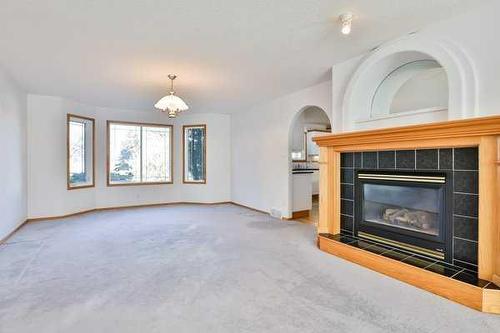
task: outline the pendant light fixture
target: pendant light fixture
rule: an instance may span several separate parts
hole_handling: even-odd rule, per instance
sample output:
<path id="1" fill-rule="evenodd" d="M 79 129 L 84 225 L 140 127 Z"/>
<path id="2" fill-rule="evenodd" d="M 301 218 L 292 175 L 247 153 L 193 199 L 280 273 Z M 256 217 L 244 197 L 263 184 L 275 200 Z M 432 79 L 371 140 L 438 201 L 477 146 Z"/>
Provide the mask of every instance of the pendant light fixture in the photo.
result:
<path id="1" fill-rule="evenodd" d="M 155 105 L 156 108 L 161 110 L 167 113 L 169 118 L 174 118 L 181 112 L 188 110 L 189 108 L 185 102 L 179 97 L 175 95 L 174 86 L 174 81 L 177 76 L 173 74 L 169 74 L 168 77 L 171 81 L 171 85 L 169 95 L 165 96 L 158 101 Z"/>

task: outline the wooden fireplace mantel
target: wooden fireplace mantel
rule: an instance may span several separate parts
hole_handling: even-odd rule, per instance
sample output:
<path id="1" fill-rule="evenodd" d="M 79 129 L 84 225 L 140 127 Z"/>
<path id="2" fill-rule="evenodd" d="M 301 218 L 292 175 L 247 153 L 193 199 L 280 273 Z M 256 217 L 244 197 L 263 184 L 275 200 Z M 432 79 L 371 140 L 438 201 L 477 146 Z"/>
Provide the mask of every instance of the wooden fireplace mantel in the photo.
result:
<path id="1" fill-rule="evenodd" d="M 469 145 L 469 142 L 477 143 L 478 138 L 486 136 L 496 136 L 500 135 L 500 116 L 475 118 L 426 124 L 380 129 L 350 132 L 330 135 L 320 136 L 313 139 L 320 147 L 334 147 L 340 151 L 350 151 L 362 149 L 378 149 L 387 145 L 391 147 L 390 149 L 399 149 L 400 143 L 403 148 L 411 147 L 416 148 L 435 147 L 439 141 L 454 142 L 453 146 L 458 147 L 465 145 Z M 454 141 L 460 138 L 460 142 Z M 439 143 L 437 146 L 443 146 Z"/>
<path id="2" fill-rule="evenodd" d="M 500 116 L 486 117 L 383 129 L 350 132 L 317 137 L 313 139 L 320 148 L 320 188 L 318 233 L 340 234 L 340 153 L 347 152 L 410 149 L 452 148 L 465 147 L 479 147 L 479 223 L 478 246 L 478 274 L 480 278 L 500 284 L 500 208 L 496 209 L 500 202 Z"/>

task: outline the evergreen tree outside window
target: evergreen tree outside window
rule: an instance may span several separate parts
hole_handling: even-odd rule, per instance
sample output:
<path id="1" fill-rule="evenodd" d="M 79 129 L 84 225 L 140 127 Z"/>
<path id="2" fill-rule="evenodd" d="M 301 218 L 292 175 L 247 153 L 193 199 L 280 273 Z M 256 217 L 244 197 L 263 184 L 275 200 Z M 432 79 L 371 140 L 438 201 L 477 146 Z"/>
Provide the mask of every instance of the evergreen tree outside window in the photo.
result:
<path id="1" fill-rule="evenodd" d="M 187 125 L 183 127 L 183 182 L 185 183 L 206 184 L 206 125 Z"/>
<path id="2" fill-rule="evenodd" d="M 69 114 L 67 116 L 67 190 L 83 188 L 93 187 L 95 183 L 94 170 L 94 138 L 95 134 L 94 129 L 95 119 Z"/>
<path id="3" fill-rule="evenodd" d="M 123 185 L 158 184 L 167 184 L 172 183 L 172 137 L 173 131 L 171 125 L 148 124 L 125 122 L 116 122 L 108 121 L 108 186 Z"/>

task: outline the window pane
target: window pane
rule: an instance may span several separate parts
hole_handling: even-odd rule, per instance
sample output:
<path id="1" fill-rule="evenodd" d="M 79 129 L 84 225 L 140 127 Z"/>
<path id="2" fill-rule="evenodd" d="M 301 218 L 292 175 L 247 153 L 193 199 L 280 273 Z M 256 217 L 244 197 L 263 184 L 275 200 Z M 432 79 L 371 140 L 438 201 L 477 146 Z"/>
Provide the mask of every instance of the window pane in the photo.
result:
<path id="1" fill-rule="evenodd" d="M 140 126 L 119 124 L 110 124 L 109 131 L 109 138 L 110 142 L 109 153 L 109 157 L 110 183 L 132 183 L 141 181 L 140 168 L 141 151 L 140 148 Z"/>
<path id="2" fill-rule="evenodd" d="M 184 127 L 184 150 L 185 148 L 184 157 L 184 181 L 189 182 L 205 182 L 205 126 L 196 126 L 194 127 Z"/>
<path id="3" fill-rule="evenodd" d="M 70 174 L 72 178 L 77 176 L 79 174 L 85 174 L 85 161 L 84 157 L 85 147 L 85 130 L 84 132 L 85 125 L 82 123 L 74 121 L 70 121 Z"/>
<path id="4" fill-rule="evenodd" d="M 372 116 L 378 116 L 423 110 L 446 110 L 448 107 L 448 80 L 446 72 L 440 64 L 434 60 L 418 60 L 406 64 L 398 68 L 389 74 L 382 82 L 376 90 L 372 103 Z"/>
<path id="5" fill-rule="evenodd" d="M 143 177 L 142 182 L 166 182 L 170 181 L 170 159 L 169 155 L 170 149 L 170 127 L 143 127 L 142 140 L 142 156 L 143 162 L 142 166 Z"/>
<path id="6" fill-rule="evenodd" d="M 71 187 L 76 187 L 90 185 L 93 183 L 93 172 L 92 168 L 93 164 L 92 158 L 93 138 L 93 120 L 82 118 L 75 116 L 68 116 L 68 186 Z"/>

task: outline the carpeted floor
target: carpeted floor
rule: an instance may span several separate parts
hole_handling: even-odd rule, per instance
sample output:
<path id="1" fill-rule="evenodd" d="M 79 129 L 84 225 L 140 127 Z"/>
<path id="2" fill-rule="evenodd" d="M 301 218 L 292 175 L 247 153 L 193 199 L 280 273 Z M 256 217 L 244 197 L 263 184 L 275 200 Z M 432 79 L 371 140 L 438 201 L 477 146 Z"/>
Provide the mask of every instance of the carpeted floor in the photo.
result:
<path id="1" fill-rule="evenodd" d="M 284 222 L 256 212 L 228 204 L 213 206 L 183 205 L 98 212 L 62 220 L 32 223 L 25 226 L 0 247 L 0 332 L 302 332 L 500 332 L 500 316 L 483 314 L 319 251 L 316 247 L 314 226 L 295 222 Z"/>

